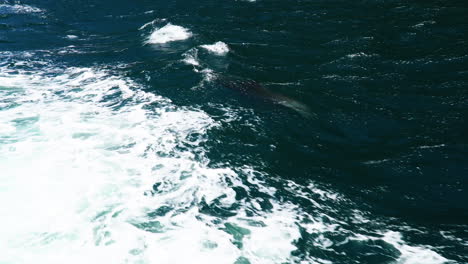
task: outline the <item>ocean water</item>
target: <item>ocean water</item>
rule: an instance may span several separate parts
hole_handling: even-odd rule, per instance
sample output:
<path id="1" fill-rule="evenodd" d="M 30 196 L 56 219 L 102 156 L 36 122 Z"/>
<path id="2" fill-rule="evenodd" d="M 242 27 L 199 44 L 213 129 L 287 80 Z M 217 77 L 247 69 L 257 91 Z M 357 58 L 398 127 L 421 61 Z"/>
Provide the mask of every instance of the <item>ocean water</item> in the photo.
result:
<path id="1" fill-rule="evenodd" d="M 342 0 L 203 0 L 199 1 L 119 0 L 56 0 L 0 1 L 0 264 L 124 263 L 265 264 L 276 263 L 350 264 L 354 263 L 417 264 L 468 263 L 468 5 L 466 1 Z"/>

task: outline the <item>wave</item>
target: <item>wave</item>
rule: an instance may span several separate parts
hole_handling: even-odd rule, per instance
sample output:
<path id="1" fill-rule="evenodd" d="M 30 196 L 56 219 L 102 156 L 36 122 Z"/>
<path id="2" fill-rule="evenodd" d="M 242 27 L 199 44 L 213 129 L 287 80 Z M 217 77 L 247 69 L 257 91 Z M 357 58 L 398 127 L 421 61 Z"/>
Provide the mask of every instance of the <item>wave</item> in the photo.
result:
<path id="1" fill-rule="evenodd" d="M 191 49 L 181 55 L 185 58 L 182 60 L 186 65 L 200 66 L 200 62 L 198 58 L 198 49 L 194 48 Z"/>
<path id="2" fill-rule="evenodd" d="M 229 52 L 229 48 L 227 44 L 223 42 L 219 41 L 215 43 L 210 45 L 203 45 L 199 46 L 201 47 L 209 51 L 209 52 L 213 53 L 217 55 L 224 55 L 228 53 Z"/>
<path id="3" fill-rule="evenodd" d="M 450 262 L 429 246 L 408 243 L 400 229 L 387 226 L 383 220 L 358 209 L 353 202 L 329 188 L 311 184 L 305 186 L 267 174 L 262 169 L 248 165 L 237 167 L 228 165 L 212 167 L 204 146 L 212 130 L 222 130 L 227 123 L 247 122 L 234 108 L 220 109 L 226 113 L 222 122 L 215 120 L 205 112 L 196 108 L 175 106 L 170 100 L 144 91 L 142 86 L 132 80 L 99 68 L 80 68 L 52 67 L 50 63 L 33 61 L 34 53 L 8 54 L 8 61 L 0 65 L 0 198 L 1 225 L 0 262 L 5 263 L 96 263 L 100 262 L 123 263 L 302 263 L 330 263 L 327 259 L 348 260 L 370 260 L 369 251 L 391 263 L 417 264 L 422 263 L 440 264 Z M 11 60 L 23 57 L 29 61 L 20 68 L 10 69 Z"/>
<path id="4" fill-rule="evenodd" d="M 148 38 L 145 43 L 148 44 L 161 44 L 176 41 L 184 40 L 190 38 L 193 34 L 187 29 L 186 28 L 169 23 L 164 26 L 158 29 L 154 30 Z M 143 28 L 147 26 L 145 25 L 144 24 Z"/>
<path id="5" fill-rule="evenodd" d="M 3 68 L 0 74 L 0 112 L 0 171 L 0 199 L 2 216 L 0 249 L 3 253 L 0 262 L 13 263 L 61 263 L 65 262 L 160 263 L 188 262 L 229 263 L 248 261 L 252 263 L 274 263 L 289 262 L 295 249 L 294 242 L 300 235 L 295 218 L 294 206 L 268 199 L 269 209 L 264 211 L 265 198 L 245 197 L 242 193 L 254 191 L 272 197 L 274 189 L 265 187 L 254 168 L 211 168 L 202 145 L 207 139 L 207 131 L 222 126 L 204 112 L 196 109 L 176 107 L 167 99 L 144 92 L 133 81 L 96 68 L 71 68 L 64 70 L 50 68 L 42 71 L 11 71 Z"/>
<path id="6" fill-rule="evenodd" d="M 21 14 L 36 13 L 40 13 L 45 11 L 39 8 L 27 5 L 16 4 L 12 5 L 6 4 L 0 4 L 0 14 L 8 15 L 9 14 Z"/>

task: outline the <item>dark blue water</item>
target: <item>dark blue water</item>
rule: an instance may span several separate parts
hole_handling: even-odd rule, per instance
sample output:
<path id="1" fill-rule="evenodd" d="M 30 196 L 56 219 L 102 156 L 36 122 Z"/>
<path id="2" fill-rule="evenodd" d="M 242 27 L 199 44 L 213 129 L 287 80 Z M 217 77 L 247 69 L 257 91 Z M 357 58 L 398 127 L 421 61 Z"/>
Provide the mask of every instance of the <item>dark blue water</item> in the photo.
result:
<path id="1" fill-rule="evenodd" d="M 468 19 L 467 1 L 404 1 L 400 0 L 344 1 L 340 0 L 174 1 L 82 0 L 0 1 L 0 235 L 0 263 L 405 263 L 409 264 L 468 263 Z"/>

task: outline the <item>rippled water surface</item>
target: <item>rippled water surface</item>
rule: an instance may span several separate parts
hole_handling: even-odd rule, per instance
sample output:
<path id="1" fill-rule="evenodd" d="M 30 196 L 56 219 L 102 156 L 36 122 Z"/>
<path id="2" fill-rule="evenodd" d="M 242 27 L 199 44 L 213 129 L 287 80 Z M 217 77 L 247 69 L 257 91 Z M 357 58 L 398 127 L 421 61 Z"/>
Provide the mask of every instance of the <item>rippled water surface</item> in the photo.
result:
<path id="1" fill-rule="evenodd" d="M 72 0 L 0 1 L 0 263 L 217 263 L 235 264 L 276 263 L 344 263 L 431 264 L 468 262 L 468 90 L 468 5 L 466 1 L 340 0 L 174 1 Z"/>

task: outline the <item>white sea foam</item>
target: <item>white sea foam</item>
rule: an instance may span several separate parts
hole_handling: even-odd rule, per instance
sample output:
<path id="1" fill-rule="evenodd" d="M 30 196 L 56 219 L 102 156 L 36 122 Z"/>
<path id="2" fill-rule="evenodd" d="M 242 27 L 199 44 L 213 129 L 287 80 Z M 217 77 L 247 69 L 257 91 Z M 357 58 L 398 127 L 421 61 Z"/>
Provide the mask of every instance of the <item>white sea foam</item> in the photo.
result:
<path id="1" fill-rule="evenodd" d="M 194 48 L 193 48 L 181 55 L 185 58 L 182 61 L 187 64 L 190 65 L 196 66 L 200 66 L 200 63 L 198 59 L 198 49 Z"/>
<path id="2" fill-rule="evenodd" d="M 368 215 L 355 209 L 346 214 L 347 223 L 330 213 L 334 210 L 326 207 L 327 202 L 342 208 L 341 203 L 348 202 L 345 197 L 314 183 L 303 186 L 290 181 L 285 181 L 285 191 L 311 204 L 317 211 L 309 212 L 289 202 L 275 199 L 277 190 L 263 181 L 268 176 L 249 166 L 238 168 L 223 167 L 211 168 L 202 143 L 209 139 L 206 132 L 224 126 L 199 109 L 177 107 L 167 99 L 143 91 L 131 80 L 92 68 L 49 69 L 45 72 L 9 70 L 0 67 L 0 250 L 0 263 L 212 263 L 231 264 L 246 259 L 251 263 L 332 263 L 308 254 L 299 260 L 290 254 L 297 249 L 295 243 L 301 236 L 298 226 L 312 238 L 310 243 L 316 248 L 326 251 L 335 250 L 337 245 L 353 239 L 370 241 L 381 240 L 391 245 L 401 253 L 396 262 L 403 264 L 438 264 L 448 261 L 428 246 L 407 244 L 400 233 L 388 230 L 373 230 L 381 236 L 360 235 L 337 242 L 332 237 L 342 237 L 350 220 L 355 225 L 369 223 Z M 205 211 L 217 207 L 229 212 L 230 216 L 221 217 Z M 31 63 L 31 54 L 24 53 L 28 62 L 23 68 L 48 65 L 43 62 Z M 248 194 L 248 198 L 239 198 L 233 187 L 241 188 Z M 199 71 L 209 79 L 214 74 L 208 68 Z M 228 108 L 227 120 L 240 121 Z M 270 210 L 261 210 L 266 199 L 272 205 Z M 256 198 L 253 193 L 262 192 L 262 198 Z M 152 191 L 154 182 L 158 186 Z"/>
<path id="3" fill-rule="evenodd" d="M 404 241 L 403 241 L 401 233 L 393 231 L 388 231 L 384 233 L 383 232 L 382 237 L 376 237 L 361 235 L 357 235 L 349 239 L 353 240 L 368 241 L 382 240 L 391 245 L 399 251 L 401 255 L 396 261 L 396 263 L 401 264 L 440 264 L 447 263 L 450 261 L 429 248 L 428 246 L 415 246 L 409 245 Z"/>
<path id="4" fill-rule="evenodd" d="M 333 250 L 332 246 L 336 243 L 327 238 L 325 234 L 335 233 L 340 234 L 345 230 L 341 227 L 348 225 L 348 223 L 330 215 L 323 204 L 327 202 L 331 202 L 335 205 L 342 202 L 349 203 L 345 206 L 350 208 L 350 212 L 347 215 L 344 211 L 339 214 L 346 214 L 345 219 L 352 218 L 351 222 L 356 225 L 365 224 L 371 221 L 367 218 L 366 213 L 353 208 L 352 203 L 344 197 L 329 190 L 323 189 L 313 183 L 306 187 L 301 186 L 289 180 L 287 184 L 289 190 L 298 196 L 307 200 L 315 206 L 319 212 L 314 215 L 305 212 L 299 213 L 299 217 L 304 221 L 300 223 L 307 233 L 315 235 L 317 237 L 310 242 L 317 248 L 324 250 Z M 429 246 L 425 245 L 411 245 L 403 239 L 403 235 L 399 232 L 382 229 L 384 230 L 372 230 L 380 236 L 373 236 L 356 233 L 352 236 L 348 237 L 336 245 L 345 244 L 352 240 L 365 241 L 370 241 L 372 242 L 380 240 L 393 246 L 401 254 L 395 258 L 395 264 L 434 264 L 453 263 L 439 254 Z M 313 257 L 309 257 L 309 263 L 321 263 L 321 260 L 314 259 Z M 327 221 L 322 221 L 324 217 Z"/>
<path id="5" fill-rule="evenodd" d="M 403 241 L 401 233 L 392 231 L 387 231 L 383 236 L 383 240 L 388 243 L 392 245 L 400 251 L 401 255 L 398 260 L 398 263 L 407 264 L 438 264 L 447 263 L 449 260 L 443 257 L 426 246 L 411 246 Z"/>
<path id="6" fill-rule="evenodd" d="M 39 8 L 27 5 L 13 4 L 15 5 L 4 4 L 0 4 L 0 14 L 18 14 L 37 13 L 43 12 L 45 11 Z"/>
<path id="7" fill-rule="evenodd" d="M 378 56 L 375 54 L 367 54 L 363 52 L 357 52 L 359 53 L 355 53 L 346 55 L 347 58 L 352 58 L 350 59 L 359 58 L 368 58 Z"/>
<path id="8" fill-rule="evenodd" d="M 148 38 L 146 42 L 148 44 L 161 44 L 174 41 L 178 41 L 187 39 L 191 37 L 192 33 L 187 29 L 186 28 L 169 23 L 164 26 L 158 29 L 154 30 Z"/>
<path id="9" fill-rule="evenodd" d="M 384 234 L 383 240 L 392 245 L 400 251 L 401 255 L 399 259 L 398 258 L 398 263 L 407 264 L 440 264 L 447 263 L 448 259 L 445 258 L 440 255 L 427 247 L 417 246 L 411 246 L 403 241 L 401 233 L 392 231 L 389 231 Z"/>
<path id="10" fill-rule="evenodd" d="M 419 28 L 423 27 L 427 25 L 431 25 L 436 24 L 436 22 L 432 20 L 428 21 L 424 21 L 413 26 L 413 28 Z"/>
<path id="11" fill-rule="evenodd" d="M 209 51 L 209 52 L 213 53 L 217 55 L 224 55 L 228 53 L 229 52 L 229 48 L 227 44 L 223 42 L 219 41 L 215 43 L 210 45 L 203 45 L 199 46 L 201 47 Z"/>
<path id="12" fill-rule="evenodd" d="M 157 23 L 165 22 L 168 20 L 165 18 L 159 18 L 155 19 L 147 23 L 146 23 L 139 28 L 138 30 L 143 30 L 148 27 L 150 27 L 148 26 L 155 27 L 153 26 Z"/>
<path id="13" fill-rule="evenodd" d="M 253 215 L 246 213 L 261 202 L 254 198 L 238 200 L 231 186 L 237 186 L 249 191 L 249 187 L 239 178 L 239 173 L 244 174 L 249 185 L 268 195 L 274 195 L 275 189 L 267 187 L 255 175 L 255 170 L 247 167 L 240 169 L 207 167 L 208 162 L 200 143 L 206 140 L 206 131 L 221 126 L 203 111 L 176 107 L 169 100 L 143 92 L 130 80 L 91 68 L 71 68 L 65 71 L 50 69 L 47 73 L 0 70 L 0 104 L 7 106 L 0 109 L 0 212 L 2 216 L 0 220 L 0 263 L 233 263 L 241 257 L 253 263 L 277 263 L 292 262 L 291 252 L 296 249 L 293 243 L 300 236 L 296 221 L 295 207 L 287 203 L 281 204 L 271 199 L 272 209 L 268 212 L 259 211 Z M 232 216 L 221 218 L 200 212 L 202 203 L 229 208 L 236 203 L 241 205 Z M 161 183 L 154 195 L 150 192 L 154 183 Z M 169 208 L 166 212 L 160 208 Z"/>
<path id="14" fill-rule="evenodd" d="M 194 72 L 199 73 L 203 76 L 203 78 L 200 83 L 195 87 L 199 88 L 202 87 L 205 83 L 213 81 L 216 77 L 216 75 L 212 69 L 208 68 L 201 68 L 201 64 L 199 59 L 198 56 L 198 49 L 195 47 L 189 50 L 183 54 L 181 55 L 184 57 L 182 60 L 183 63 L 194 66 L 193 69 Z"/>
<path id="15" fill-rule="evenodd" d="M 213 70 L 208 68 L 204 69 L 200 71 L 203 75 L 204 79 L 204 81 L 209 82 L 213 81 L 214 80 L 216 76 Z"/>

